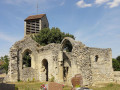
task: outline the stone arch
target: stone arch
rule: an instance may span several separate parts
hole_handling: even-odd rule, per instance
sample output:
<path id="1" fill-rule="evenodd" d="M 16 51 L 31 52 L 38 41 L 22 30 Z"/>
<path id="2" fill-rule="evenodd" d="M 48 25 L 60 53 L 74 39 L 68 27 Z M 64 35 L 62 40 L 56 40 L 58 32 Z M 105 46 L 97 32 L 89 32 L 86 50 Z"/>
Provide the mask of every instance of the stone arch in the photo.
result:
<path id="1" fill-rule="evenodd" d="M 72 52 L 73 47 L 75 44 L 75 40 L 69 37 L 66 37 L 62 40 L 61 45 L 61 49 L 62 51 L 66 50 L 68 52 Z"/>
<path id="2" fill-rule="evenodd" d="M 23 69 L 25 67 L 31 67 L 32 56 L 31 58 L 32 51 L 29 49 L 28 49 L 24 50 L 24 52 L 22 54 L 22 65 Z"/>
<path id="3" fill-rule="evenodd" d="M 44 81 L 48 81 L 48 63 L 47 59 L 43 59 L 42 62 L 42 71 L 45 77 L 43 77 L 44 79 Z"/>

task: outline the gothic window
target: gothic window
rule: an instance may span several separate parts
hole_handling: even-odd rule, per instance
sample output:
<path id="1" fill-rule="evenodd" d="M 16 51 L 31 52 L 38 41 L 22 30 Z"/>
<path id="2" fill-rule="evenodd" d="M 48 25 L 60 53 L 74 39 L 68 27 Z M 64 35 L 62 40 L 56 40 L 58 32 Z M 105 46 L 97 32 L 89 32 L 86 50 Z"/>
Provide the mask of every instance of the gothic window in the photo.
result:
<path id="1" fill-rule="evenodd" d="M 26 50 L 23 55 L 23 67 L 31 67 L 31 51 L 30 50 Z"/>

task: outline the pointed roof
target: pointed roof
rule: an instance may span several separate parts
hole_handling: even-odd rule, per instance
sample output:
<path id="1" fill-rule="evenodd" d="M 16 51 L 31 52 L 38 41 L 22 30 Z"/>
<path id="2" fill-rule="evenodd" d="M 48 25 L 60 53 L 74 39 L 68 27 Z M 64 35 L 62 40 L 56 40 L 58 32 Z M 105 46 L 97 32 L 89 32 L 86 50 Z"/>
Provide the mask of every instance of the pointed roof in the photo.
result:
<path id="1" fill-rule="evenodd" d="M 40 15 L 36 15 L 28 16 L 24 21 L 37 19 L 41 19 L 42 17 L 46 15 L 47 14 L 38 14 Z"/>

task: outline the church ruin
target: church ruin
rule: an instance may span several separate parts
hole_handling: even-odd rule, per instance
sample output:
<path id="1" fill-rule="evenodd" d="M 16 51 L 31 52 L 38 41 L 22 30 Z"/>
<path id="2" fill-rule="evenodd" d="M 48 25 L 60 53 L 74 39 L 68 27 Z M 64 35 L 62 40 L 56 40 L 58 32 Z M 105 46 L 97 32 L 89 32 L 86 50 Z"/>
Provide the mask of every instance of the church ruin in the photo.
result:
<path id="1" fill-rule="evenodd" d="M 10 49 L 10 57 L 8 74 L 4 80 L 6 82 L 16 82 L 20 80 L 23 81 L 32 81 L 32 80 L 44 82 L 47 81 L 53 77 L 55 78 L 55 82 L 69 84 L 67 85 L 71 85 L 71 80 L 76 74 L 80 74 L 82 79 L 82 85 L 91 85 L 99 83 L 106 83 L 113 82 L 119 80 L 116 78 L 120 75 L 119 74 L 118 72 L 114 72 L 112 66 L 112 52 L 110 48 L 105 49 L 89 47 L 85 46 L 82 42 L 78 41 L 76 41 L 73 39 L 69 37 L 64 38 L 60 45 L 58 44 L 52 43 L 45 46 L 42 46 L 33 40 L 29 35 L 29 34 L 33 33 L 37 33 L 43 28 L 49 27 L 49 24 L 47 18 L 45 14 L 40 14 L 42 15 L 35 15 L 31 16 L 26 19 L 25 20 L 25 35 L 23 39 L 19 41 L 16 42 Z M 27 64 L 24 60 L 24 55 L 27 55 L 29 58 L 29 64 Z"/>

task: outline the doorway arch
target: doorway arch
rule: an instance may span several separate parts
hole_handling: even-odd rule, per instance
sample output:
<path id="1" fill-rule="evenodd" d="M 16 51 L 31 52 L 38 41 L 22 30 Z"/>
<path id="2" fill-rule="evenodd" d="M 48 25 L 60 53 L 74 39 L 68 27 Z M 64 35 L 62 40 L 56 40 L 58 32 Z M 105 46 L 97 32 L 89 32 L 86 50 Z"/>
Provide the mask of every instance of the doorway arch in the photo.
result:
<path id="1" fill-rule="evenodd" d="M 48 61 L 45 59 L 42 60 L 42 65 L 43 73 L 45 73 L 45 81 L 48 81 Z"/>

